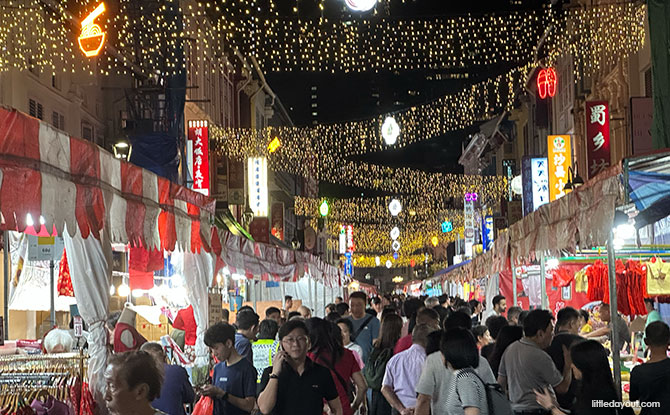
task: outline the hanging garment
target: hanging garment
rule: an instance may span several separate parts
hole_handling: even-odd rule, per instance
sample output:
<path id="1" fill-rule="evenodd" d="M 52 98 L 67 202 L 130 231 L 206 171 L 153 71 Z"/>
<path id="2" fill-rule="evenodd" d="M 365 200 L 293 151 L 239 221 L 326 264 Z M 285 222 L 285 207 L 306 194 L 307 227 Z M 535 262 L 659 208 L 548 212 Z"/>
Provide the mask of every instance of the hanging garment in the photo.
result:
<path id="1" fill-rule="evenodd" d="M 129 250 L 129 283 L 130 289 L 140 289 L 147 290 L 154 287 L 154 271 L 162 270 L 164 267 L 164 260 L 162 251 L 156 250 L 149 251 L 141 247 L 131 247 Z"/>
<path id="2" fill-rule="evenodd" d="M 139 350 L 141 345 L 148 341 L 131 325 L 124 323 L 118 322 L 114 331 L 114 353 L 120 353 L 128 351 Z"/>
<path id="3" fill-rule="evenodd" d="M 588 267 L 584 267 L 575 274 L 575 291 L 577 292 L 586 293 L 588 290 L 588 280 L 587 271 Z"/>
<path id="4" fill-rule="evenodd" d="M 84 382 L 82 386 L 82 391 L 80 411 L 79 410 L 80 415 L 93 415 L 97 413 L 96 403 L 90 391 L 88 383 Z"/>
<path id="5" fill-rule="evenodd" d="M 564 287 L 569 285 L 576 276 L 567 267 L 563 267 L 559 266 L 559 267 L 551 271 L 552 279 L 552 287 Z"/>
<path id="6" fill-rule="evenodd" d="M 616 260 L 616 267 L 617 308 L 620 314 L 631 316 L 638 315 L 643 315 L 647 313 L 644 303 L 644 297 L 646 290 L 646 270 L 640 262 L 632 260 L 628 260 L 625 264 L 620 260 Z M 603 302 L 610 304 L 609 291 L 607 288 L 604 293 Z"/>
<path id="7" fill-rule="evenodd" d="M 195 320 L 193 306 L 190 304 L 188 308 L 182 309 L 178 312 L 176 317 L 173 323 L 173 327 L 176 329 L 185 330 L 185 345 L 193 346 L 196 342 L 197 334 L 197 325 Z"/>
<path id="8" fill-rule="evenodd" d="M 588 280 L 588 285 L 587 296 L 590 301 L 602 301 L 605 297 L 605 292 L 608 291 L 608 270 L 601 260 L 598 260 L 587 269 L 586 273 Z"/>
<path id="9" fill-rule="evenodd" d="M 647 292 L 649 296 L 660 295 L 665 295 L 670 294 L 670 263 L 665 262 L 659 258 L 654 258 L 656 261 L 647 262 L 646 265 L 647 272 L 646 276 L 647 284 Z"/>
<path id="10" fill-rule="evenodd" d="M 57 291 L 59 296 L 74 297 L 73 287 L 65 249 L 59 265 L 59 271 L 57 285 Z"/>

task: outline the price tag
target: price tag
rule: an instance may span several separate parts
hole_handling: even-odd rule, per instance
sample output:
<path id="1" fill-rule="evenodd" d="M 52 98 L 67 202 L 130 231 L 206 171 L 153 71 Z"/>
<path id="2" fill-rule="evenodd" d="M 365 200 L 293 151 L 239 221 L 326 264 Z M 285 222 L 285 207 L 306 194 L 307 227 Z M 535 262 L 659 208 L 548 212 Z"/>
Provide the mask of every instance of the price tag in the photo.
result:
<path id="1" fill-rule="evenodd" d="M 73 318 L 73 322 L 74 336 L 77 337 L 82 337 L 83 335 L 83 320 L 81 316 L 76 316 Z"/>

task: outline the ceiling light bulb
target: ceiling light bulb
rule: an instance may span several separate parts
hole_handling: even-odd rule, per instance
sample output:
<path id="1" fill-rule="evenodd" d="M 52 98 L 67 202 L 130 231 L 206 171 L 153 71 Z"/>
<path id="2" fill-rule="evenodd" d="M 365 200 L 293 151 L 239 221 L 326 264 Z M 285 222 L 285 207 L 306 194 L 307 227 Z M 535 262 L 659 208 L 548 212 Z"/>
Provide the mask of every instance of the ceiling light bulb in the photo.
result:
<path id="1" fill-rule="evenodd" d="M 118 288 L 117 292 L 120 297 L 128 297 L 128 296 L 130 293 L 130 288 L 127 284 L 123 283 Z"/>

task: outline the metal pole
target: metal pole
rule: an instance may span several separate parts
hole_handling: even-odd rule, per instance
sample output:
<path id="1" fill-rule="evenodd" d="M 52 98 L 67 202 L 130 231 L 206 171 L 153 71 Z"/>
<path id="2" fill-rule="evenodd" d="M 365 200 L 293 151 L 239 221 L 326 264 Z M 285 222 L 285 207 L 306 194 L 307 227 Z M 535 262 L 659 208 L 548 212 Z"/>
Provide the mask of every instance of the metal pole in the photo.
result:
<path id="1" fill-rule="evenodd" d="M 328 303 L 327 298 L 326 290 L 327 290 L 325 283 L 323 285 L 323 304 L 322 311 L 324 314 L 324 318 L 326 317 L 325 310 L 326 304 Z"/>
<path id="2" fill-rule="evenodd" d="M 252 280 L 252 287 L 253 293 L 252 291 L 253 299 L 253 305 L 254 311 L 257 311 L 257 289 L 256 285 L 257 281 L 256 280 Z"/>
<path id="3" fill-rule="evenodd" d="M 614 378 L 615 384 L 617 388 L 617 395 L 621 398 L 621 380 L 620 351 L 616 345 L 616 341 L 618 334 L 616 319 L 618 319 L 617 297 L 616 286 L 615 252 L 613 240 L 613 231 L 610 230 L 608 238 L 607 255 L 608 253 L 608 271 L 609 287 L 610 307 L 611 342 L 613 366 Z"/>
<path id="4" fill-rule="evenodd" d="M 517 306 L 517 300 L 518 296 L 517 289 L 517 280 L 516 267 L 512 267 L 512 277 L 513 297 L 513 306 Z"/>
<path id="5" fill-rule="evenodd" d="M 311 307 L 314 302 L 314 298 L 312 295 L 312 277 L 307 277 L 307 291 L 309 294 L 309 306 Z"/>
<path id="6" fill-rule="evenodd" d="M 541 309 L 548 309 L 549 305 L 546 286 L 546 258 L 544 252 L 541 254 L 540 261 L 541 297 Z"/>
<path id="7" fill-rule="evenodd" d="M 4 298 L 3 306 L 4 322 L 3 320 L 4 330 L 4 340 L 8 340 L 8 312 L 9 314 L 8 304 L 9 294 L 8 296 L 9 288 L 10 273 L 9 266 L 9 252 L 10 248 L 9 233 L 8 231 L 4 231 L 3 236 L 3 240 L 4 244 L 3 248 L 4 268 L 4 293 L 3 300 Z"/>
<path id="8" fill-rule="evenodd" d="M 55 277 L 54 273 L 55 265 L 53 258 L 50 261 L 50 317 L 51 325 L 53 328 L 56 324 L 55 307 Z"/>

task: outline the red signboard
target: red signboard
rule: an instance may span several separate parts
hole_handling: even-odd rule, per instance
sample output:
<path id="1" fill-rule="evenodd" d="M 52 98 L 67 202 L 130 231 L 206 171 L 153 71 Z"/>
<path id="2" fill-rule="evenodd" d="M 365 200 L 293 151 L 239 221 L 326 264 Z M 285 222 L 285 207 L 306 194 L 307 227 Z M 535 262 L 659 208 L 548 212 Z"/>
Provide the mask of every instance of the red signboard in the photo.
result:
<path id="1" fill-rule="evenodd" d="M 210 177 L 208 131 L 208 125 L 207 121 L 189 121 L 188 128 L 188 138 L 192 143 L 193 182 L 193 189 L 208 196 L 210 191 Z"/>
<path id="2" fill-rule="evenodd" d="M 249 227 L 249 232 L 255 241 L 258 242 L 269 243 L 270 241 L 269 237 L 270 233 L 270 223 L 269 218 L 265 217 L 265 218 L 260 217 L 258 218 L 254 218 Z"/>
<path id="3" fill-rule="evenodd" d="M 271 232 L 273 236 L 282 241 L 284 241 L 284 204 L 281 202 L 274 202 L 271 207 L 271 216 L 272 220 L 271 227 Z"/>
<path id="4" fill-rule="evenodd" d="M 537 81 L 537 86 L 539 95 L 541 99 L 545 99 L 547 96 L 554 97 L 557 89 L 557 76 L 556 71 L 552 68 L 546 68 L 540 70 L 538 74 Z"/>
<path id="5" fill-rule="evenodd" d="M 608 101 L 586 101 L 586 130 L 587 148 L 588 178 L 593 177 L 611 164 L 610 141 L 610 128 L 609 121 L 610 115 Z"/>

